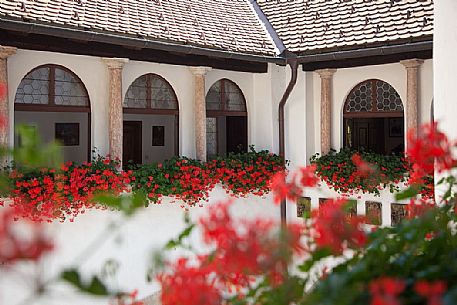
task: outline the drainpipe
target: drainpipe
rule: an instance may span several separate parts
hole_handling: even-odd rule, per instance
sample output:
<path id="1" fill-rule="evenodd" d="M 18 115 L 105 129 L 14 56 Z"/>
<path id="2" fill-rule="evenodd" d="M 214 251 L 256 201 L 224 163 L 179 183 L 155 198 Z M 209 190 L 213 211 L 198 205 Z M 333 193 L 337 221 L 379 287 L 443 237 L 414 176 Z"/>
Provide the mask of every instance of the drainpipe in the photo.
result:
<path id="1" fill-rule="evenodd" d="M 297 81 L 298 70 L 299 62 L 295 55 L 291 53 L 285 55 L 291 57 L 286 60 L 291 69 L 291 78 L 289 83 L 280 101 L 279 106 L 279 154 L 283 159 L 285 164 L 285 136 L 284 115 L 284 111 L 286 103 L 289 97 L 291 92 L 295 86 Z M 282 200 L 280 205 L 281 217 L 281 224 L 284 225 L 287 223 L 287 210 L 286 199 Z"/>

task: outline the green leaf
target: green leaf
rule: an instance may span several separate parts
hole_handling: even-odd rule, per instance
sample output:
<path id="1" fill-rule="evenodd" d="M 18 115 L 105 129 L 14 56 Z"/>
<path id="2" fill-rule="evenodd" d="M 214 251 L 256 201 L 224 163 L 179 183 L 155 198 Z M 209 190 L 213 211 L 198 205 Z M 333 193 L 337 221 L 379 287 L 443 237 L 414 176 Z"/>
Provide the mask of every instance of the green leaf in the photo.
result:
<path id="1" fill-rule="evenodd" d="M 183 240 L 191 234 L 196 225 L 195 224 L 191 224 L 185 228 L 179 235 L 177 239 L 173 239 L 169 241 L 168 242 L 165 246 L 165 249 L 170 250 L 182 245 Z"/>
<path id="2" fill-rule="evenodd" d="M 414 186 L 411 186 L 401 192 L 396 194 L 395 197 L 398 201 L 415 197 L 418 193 L 419 192 L 419 188 L 418 187 L 413 185 Z"/>
<path id="3" fill-rule="evenodd" d="M 80 291 L 90 295 L 99 296 L 108 296 L 118 294 L 116 293 L 110 293 L 106 287 L 106 286 L 97 276 L 93 276 L 89 283 L 86 283 L 81 280 L 81 277 L 77 269 L 68 269 L 61 272 L 60 278 L 64 281 L 70 284 L 76 288 Z"/>
<path id="4" fill-rule="evenodd" d="M 127 194 L 117 195 L 106 193 L 101 193 L 94 196 L 92 200 L 97 203 L 105 205 L 109 207 L 114 208 L 122 212 L 127 216 L 131 216 L 139 209 L 143 208 L 147 205 L 147 201 L 146 196 L 144 191 L 140 190 L 136 190 L 131 194 Z"/>

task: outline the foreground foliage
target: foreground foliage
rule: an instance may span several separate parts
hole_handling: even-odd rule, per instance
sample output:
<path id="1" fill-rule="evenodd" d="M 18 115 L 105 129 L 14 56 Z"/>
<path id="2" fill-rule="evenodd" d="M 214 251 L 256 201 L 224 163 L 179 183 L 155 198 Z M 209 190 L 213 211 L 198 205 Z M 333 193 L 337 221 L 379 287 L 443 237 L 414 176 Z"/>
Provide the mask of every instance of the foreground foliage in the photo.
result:
<path id="1" fill-rule="evenodd" d="M 422 184 L 430 173 L 430 167 L 444 174 L 457 167 L 457 162 L 452 156 L 452 150 L 456 148 L 456 143 L 450 141 L 433 125 L 423 126 L 418 138 L 415 131 L 410 131 L 408 155 L 413 165 L 410 169 L 410 187 L 396 196 L 399 200 L 409 198 L 408 218 L 397 227 L 389 228 L 368 227 L 363 216 L 349 214 L 351 202 L 344 198 L 327 200 L 318 210 L 313 211 L 310 219 L 301 227 L 301 239 L 296 239 L 297 227 L 275 226 L 283 233 L 271 236 L 271 225 L 257 224 L 257 231 L 252 233 L 250 227 L 255 221 L 242 221 L 245 226 L 233 226 L 234 221 L 227 213 L 228 207 L 218 208 L 210 212 L 211 226 L 205 217 L 200 222 L 203 238 L 213 249 L 206 253 L 195 253 L 195 257 L 183 257 L 176 262 L 167 264 L 165 270 L 158 278 L 162 285 L 162 303 L 166 305 L 181 304 L 192 305 L 215 304 L 290 304 L 315 305 L 319 304 L 338 305 L 449 305 L 457 303 L 457 228 L 456 201 L 453 189 L 456 183 L 452 175 L 439 181 L 445 192 L 439 202 L 420 194 Z M 273 180 L 273 189 L 277 201 L 287 198 L 292 200 L 300 196 L 302 187 L 315 185 L 316 181 L 311 174 L 315 169 L 315 164 L 287 176 L 280 172 Z M 375 165 L 365 161 L 360 155 L 354 155 L 356 179 L 362 181 L 380 173 Z M 275 247 L 263 252 L 264 240 Z M 270 262 L 274 262 L 283 267 L 272 268 Z M 226 262 L 230 258 L 236 262 Z"/>

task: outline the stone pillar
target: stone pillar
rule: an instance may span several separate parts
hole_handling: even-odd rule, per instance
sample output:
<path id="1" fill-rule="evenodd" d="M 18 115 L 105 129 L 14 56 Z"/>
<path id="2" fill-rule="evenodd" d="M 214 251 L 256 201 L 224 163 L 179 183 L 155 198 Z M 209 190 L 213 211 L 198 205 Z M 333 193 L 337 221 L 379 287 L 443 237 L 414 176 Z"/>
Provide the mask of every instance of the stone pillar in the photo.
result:
<path id="1" fill-rule="evenodd" d="M 326 154 L 330 151 L 331 147 L 331 114 L 332 92 L 332 82 L 333 76 L 337 69 L 323 69 L 315 71 L 318 73 L 321 79 L 321 143 L 321 154 Z"/>
<path id="2" fill-rule="evenodd" d="M 109 73 L 109 149 L 109 153 L 111 158 L 122 160 L 123 136 L 123 115 L 122 92 L 122 71 L 124 64 L 128 62 L 128 59 L 120 58 L 101 58 L 107 66 Z"/>
<path id="3" fill-rule="evenodd" d="M 194 87 L 195 123 L 195 134 L 196 156 L 197 160 L 206 161 L 206 112 L 205 89 L 205 74 L 212 69 L 211 68 L 205 67 L 189 67 L 190 70 L 194 76 Z"/>
<path id="4" fill-rule="evenodd" d="M 406 130 L 413 128 L 417 129 L 418 125 L 418 72 L 420 67 L 424 61 L 420 59 L 411 59 L 399 62 L 406 68 L 407 76 L 407 89 L 406 112 Z"/>
<path id="5" fill-rule="evenodd" d="M 8 57 L 16 53 L 17 49 L 13 47 L 4 46 L 0 46 L 0 86 L 5 86 L 6 89 L 3 95 L 0 96 L 0 119 L 4 120 L 5 124 L 4 128 L 0 129 L 0 146 L 7 147 L 9 144 L 9 108 L 8 89 L 7 91 L 8 85 L 7 60 Z"/>

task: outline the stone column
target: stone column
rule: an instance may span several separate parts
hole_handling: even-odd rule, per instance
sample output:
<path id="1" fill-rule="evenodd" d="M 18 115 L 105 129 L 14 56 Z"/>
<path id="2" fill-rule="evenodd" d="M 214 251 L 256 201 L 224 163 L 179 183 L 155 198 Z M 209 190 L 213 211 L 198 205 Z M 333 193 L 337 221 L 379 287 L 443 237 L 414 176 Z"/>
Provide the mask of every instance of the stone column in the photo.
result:
<path id="1" fill-rule="evenodd" d="M 406 130 L 413 128 L 417 129 L 418 125 L 418 72 L 420 67 L 424 61 L 420 59 L 412 59 L 399 62 L 406 68 L 407 76 L 407 89 L 406 112 Z"/>
<path id="2" fill-rule="evenodd" d="M 195 134 L 196 156 L 197 160 L 206 161 L 206 112 L 205 89 L 205 74 L 212 69 L 211 68 L 205 67 L 189 67 L 190 70 L 194 76 L 194 87 L 195 123 Z"/>
<path id="3" fill-rule="evenodd" d="M 128 62 L 128 59 L 120 58 L 101 58 L 107 66 L 109 73 L 109 149 L 109 153 L 111 158 L 122 160 L 123 136 L 123 115 L 122 92 L 122 71 L 124 64 Z"/>
<path id="4" fill-rule="evenodd" d="M 333 76 L 337 69 L 323 69 L 315 71 L 318 73 L 321 79 L 321 143 L 321 154 L 326 154 L 330 151 L 331 147 L 331 114 L 332 92 L 332 82 Z"/>
<path id="5" fill-rule="evenodd" d="M 0 129 L 0 146 L 5 147 L 9 145 L 9 108 L 8 89 L 7 91 L 8 85 L 7 60 L 8 57 L 16 53 L 17 49 L 13 47 L 4 46 L 0 46 L 0 86 L 5 86 L 6 89 L 3 95 L 0 95 L 0 119 L 4 120 L 5 124 L 4 128 Z"/>

